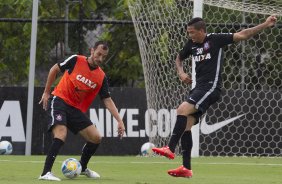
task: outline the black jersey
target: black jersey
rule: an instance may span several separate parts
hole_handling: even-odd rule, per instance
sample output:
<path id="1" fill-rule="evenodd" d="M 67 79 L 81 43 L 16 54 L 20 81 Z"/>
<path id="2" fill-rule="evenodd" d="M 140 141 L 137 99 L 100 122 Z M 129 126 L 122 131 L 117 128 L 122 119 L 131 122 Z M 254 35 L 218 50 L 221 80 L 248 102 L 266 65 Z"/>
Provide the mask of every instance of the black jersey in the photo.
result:
<path id="1" fill-rule="evenodd" d="M 221 88 L 222 79 L 221 76 L 221 70 L 223 62 L 223 54 L 222 47 L 229 44 L 233 43 L 233 33 L 212 33 L 207 35 L 203 43 L 199 44 L 200 43 L 194 43 L 190 38 L 183 48 L 179 53 L 180 60 L 183 60 L 187 58 L 191 55 L 196 64 L 196 88 Z"/>

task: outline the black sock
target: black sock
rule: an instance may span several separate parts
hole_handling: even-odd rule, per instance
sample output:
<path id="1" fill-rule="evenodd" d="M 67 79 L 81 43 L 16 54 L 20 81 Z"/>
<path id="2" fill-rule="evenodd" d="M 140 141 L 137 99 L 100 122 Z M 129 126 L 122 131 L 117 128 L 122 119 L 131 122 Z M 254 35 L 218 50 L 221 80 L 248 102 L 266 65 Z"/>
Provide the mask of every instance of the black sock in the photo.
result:
<path id="1" fill-rule="evenodd" d="M 64 143 L 65 142 L 60 139 L 56 138 L 54 138 L 51 146 L 50 147 L 48 152 L 46 158 L 43 171 L 41 175 L 42 176 L 46 174 L 46 173 L 51 171 L 53 165 L 57 155 L 60 149 Z"/>
<path id="2" fill-rule="evenodd" d="M 82 168 L 82 172 L 86 170 L 85 169 L 87 168 L 87 165 L 92 155 L 94 155 L 94 154 L 96 151 L 99 145 L 100 144 L 96 144 L 88 142 L 84 145 L 84 146 L 82 150 L 82 153 L 80 161 Z"/>
<path id="3" fill-rule="evenodd" d="M 183 166 L 188 169 L 191 170 L 191 152 L 193 145 L 192 136 L 191 131 L 185 131 L 182 136 L 181 139 L 182 152 L 183 162 Z"/>
<path id="4" fill-rule="evenodd" d="M 171 151 L 174 152 L 175 152 L 175 149 L 182 135 L 186 128 L 187 121 L 187 117 L 182 115 L 177 115 L 177 117 L 175 125 L 168 145 Z"/>

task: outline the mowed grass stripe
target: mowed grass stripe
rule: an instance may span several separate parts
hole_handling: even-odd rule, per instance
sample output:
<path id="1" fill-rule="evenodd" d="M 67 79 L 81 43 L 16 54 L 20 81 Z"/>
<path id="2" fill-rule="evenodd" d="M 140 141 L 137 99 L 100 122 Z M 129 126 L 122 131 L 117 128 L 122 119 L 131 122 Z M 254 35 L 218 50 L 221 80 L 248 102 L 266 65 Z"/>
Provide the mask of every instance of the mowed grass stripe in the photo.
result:
<path id="1" fill-rule="evenodd" d="M 73 180 L 68 179 L 63 176 L 60 169 L 63 161 L 67 158 L 74 158 L 79 159 L 79 155 L 71 155 L 65 156 L 59 155 L 54 164 L 52 172 L 57 176 L 63 180 L 59 183 L 100 184 L 180 184 L 184 183 L 199 184 L 255 184 L 259 183 L 274 184 L 281 184 L 282 178 L 282 158 L 278 157 L 273 158 L 263 157 L 259 158 L 253 157 L 205 157 L 193 158 L 192 164 L 194 175 L 192 179 L 178 178 L 171 177 L 167 174 L 167 170 L 178 167 L 181 163 L 181 157 L 171 160 L 161 157 L 147 157 L 125 156 L 94 156 L 91 160 L 88 167 L 96 171 L 101 175 L 101 179 L 94 181 L 88 178 L 81 176 Z M 45 158 L 45 156 L 28 156 L 0 155 L 0 184 L 28 184 L 51 183 L 47 181 L 40 181 L 36 178 L 41 174 Z"/>
<path id="2" fill-rule="evenodd" d="M 227 165 L 233 164 L 234 165 L 263 165 L 278 166 L 282 166 L 282 157 L 197 157 L 192 159 L 193 164 L 222 165 L 226 164 Z M 126 164 L 130 163 L 143 164 L 176 164 L 181 162 L 181 157 L 177 157 L 173 160 L 169 160 L 163 157 L 156 156 L 154 157 L 127 156 L 126 156 L 93 156 L 92 159 L 96 161 L 90 161 L 90 163 L 113 164 Z M 40 163 L 44 163 L 45 157 L 44 155 L 27 156 L 9 155 L 0 155 L 0 162 L 19 162 Z M 70 156 L 59 155 L 56 160 L 56 162 L 62 162 L 68 158 L 74 158 L 78 159 L 81 157 L 77 155 L 68 155 Z"/>

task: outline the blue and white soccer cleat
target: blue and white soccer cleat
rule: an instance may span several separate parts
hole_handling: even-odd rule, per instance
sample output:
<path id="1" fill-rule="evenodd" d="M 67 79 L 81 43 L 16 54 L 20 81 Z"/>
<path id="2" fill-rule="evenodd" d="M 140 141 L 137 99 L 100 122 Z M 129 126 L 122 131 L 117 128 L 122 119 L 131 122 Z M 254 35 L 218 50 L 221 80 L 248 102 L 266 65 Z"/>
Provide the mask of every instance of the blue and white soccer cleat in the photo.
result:
<path id="1" fill-rule="evenodd" d="M 101 178 L 100 177 L 100 175 L 98 173 L 87 168 L 86 167 L 85 171 L 81 172 L 80 176 L 81 175 L 84 175 L 90 178 L 97 179 Z"/>
<path id="2" fill-rule="evenodd" d="M 52 174 L 54 173 L 48 172 L 44 175 L 43 176 L 39 176 L 39 178 L 37 179 L 41 180 L 56 181 L 60 181 L 62 180 L 57 177 Z"/>

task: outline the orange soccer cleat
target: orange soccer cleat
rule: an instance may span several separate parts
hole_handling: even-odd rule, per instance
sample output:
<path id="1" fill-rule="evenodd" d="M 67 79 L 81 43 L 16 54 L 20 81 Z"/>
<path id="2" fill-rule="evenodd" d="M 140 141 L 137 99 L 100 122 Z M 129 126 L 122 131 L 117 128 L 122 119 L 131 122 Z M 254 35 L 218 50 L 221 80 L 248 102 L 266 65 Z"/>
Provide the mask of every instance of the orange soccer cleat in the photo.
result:
<path id="1" fill-rule="evenodd" d="M 179 177 L 192 178 L 193 174 L 192 170 L 190 170 L 184 167 L 185 166 L 181 166 L 175 169 L 169 170 L 168 169 L 168 174 L 174 177 Z"/>
<path id="2" fill-rule="evenodd" d="M 152 148 L 153 152 L 160 155 L 164 156 L 170 159 L 174 159 L 175 158 L 175 154 L 170 150 L 168 146 L 164 146 L 166 147 L 158 148 Z"/>

